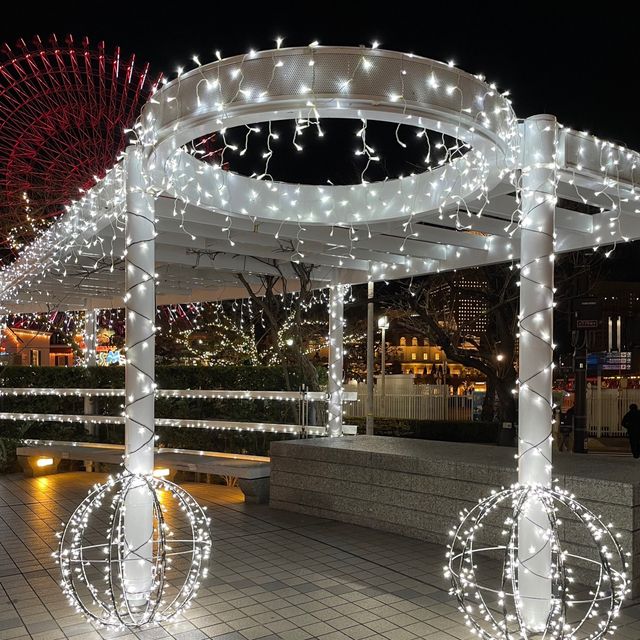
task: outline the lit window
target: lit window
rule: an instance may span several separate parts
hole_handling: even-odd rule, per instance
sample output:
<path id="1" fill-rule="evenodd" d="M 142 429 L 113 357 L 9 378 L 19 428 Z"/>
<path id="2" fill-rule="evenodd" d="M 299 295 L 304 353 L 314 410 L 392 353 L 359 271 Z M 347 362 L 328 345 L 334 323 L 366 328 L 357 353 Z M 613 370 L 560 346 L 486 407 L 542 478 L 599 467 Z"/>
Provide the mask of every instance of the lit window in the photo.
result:
<path id="1" fill-rule="evenodd" d="M 440 353 L 436 352 L 435 355 L 435 359 L 436 361 L 440 360 Z"/>
<path id="2" fill-rule="evenodd" d="M 412 360 L 416 360 L 417 359 L 417 355 L 414 351 L 412 354 L 411 352 L 411 358 Z"/>

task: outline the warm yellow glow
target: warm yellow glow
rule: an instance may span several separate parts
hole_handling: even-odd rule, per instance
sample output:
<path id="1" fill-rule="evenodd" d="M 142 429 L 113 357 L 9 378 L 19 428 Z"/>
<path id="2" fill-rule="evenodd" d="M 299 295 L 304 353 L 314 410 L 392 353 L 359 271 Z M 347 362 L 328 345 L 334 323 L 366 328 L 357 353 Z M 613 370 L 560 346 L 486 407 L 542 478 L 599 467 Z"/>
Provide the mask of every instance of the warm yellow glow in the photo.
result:
<path id="1" fill-rule="evenodd" d="M 41 468 L 53 465 L 54 459 L 49 457 L 45 457 L 47 458 L 38 458 L 36 461 L 36 466 Z"/>
<path id="2" fill-rule="evenodd" d="M 170 468 L 156 468 L 158 469 L 154 469 L 153 474 L 154 477 L 165 477 L 169 476 L 170 472 Z"/>

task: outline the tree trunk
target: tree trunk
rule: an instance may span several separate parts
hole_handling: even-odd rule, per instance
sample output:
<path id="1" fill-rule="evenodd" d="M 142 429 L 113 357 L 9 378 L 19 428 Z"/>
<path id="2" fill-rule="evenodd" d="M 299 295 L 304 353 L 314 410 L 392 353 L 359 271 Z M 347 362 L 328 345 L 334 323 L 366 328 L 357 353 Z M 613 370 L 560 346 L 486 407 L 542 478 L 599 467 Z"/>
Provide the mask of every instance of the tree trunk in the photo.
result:
<path id="1" fill-rule="evenodd" d="M 513 392 L 515 384 L 515 374 L 496 380 L 496 391 L 498 399 L 498 422 L 510 422 L 515 423 L 517 420 L 517 413 L 516 396 Z"/>
<path id="2" fill-rule="evenodd" d="M 495 411 L 495 398 L 496 390 L 495 379 L 491 376 L 487 376 L 486 383 L 486 391 L 482 406 L 481 416 L 481 420 L 487 422 L 493 422 Z"/>

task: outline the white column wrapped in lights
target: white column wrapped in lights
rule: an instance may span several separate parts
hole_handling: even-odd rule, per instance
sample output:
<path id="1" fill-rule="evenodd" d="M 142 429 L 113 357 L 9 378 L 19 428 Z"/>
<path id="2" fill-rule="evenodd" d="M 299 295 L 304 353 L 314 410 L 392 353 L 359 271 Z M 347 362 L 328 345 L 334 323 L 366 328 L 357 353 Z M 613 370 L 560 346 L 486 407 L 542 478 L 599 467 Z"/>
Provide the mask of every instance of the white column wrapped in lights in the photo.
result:
<path id="1" fill-rule="evenodd" d="M 96 366 L 97 362 L 97 320 L 98 310 L 94 308 L 91 300 L 88 300 L 85 312 L 85 321 L 84 340 L 85 346 L 84 361 L 86 366 L 91 367 Z M 95 399 L 91 396 L 84 396 L 84 414 L 90 416 L 94 415 L 95 411 Z M 85 428 L 89 434 L 97 434 L 97 427 L 89 421 L 85 423 Z"/>
<path id="2" fill-rule="evenodd" d="M 519 331 L 519 386 L 518 391 L 519 457 L 518 476 L 520 484 L 551 488 L 553 402 L 552 395 L 553 349 L 554 245 L 554 227 L 557 171 L 556 160 L 557 126 L 555 117 L 547 115 L 529 117 L 524 124 L 521 202 L 522 216 L 520 224 L 521 241 Z M 518 580 L 523 617 L 528 627 L 534 629 L 545 627 L 551 604 L 551 551 L 550 521 L 544 504 L 533 494 L 524 507 L 518 527 Z"/>
<path id="3" fill-rule="evenodd" d="M 330 290 L 329 313 L 329 346 L 328 379 L 327 433 L 331 437 L 341 437 L 343 432 L 342 425 L 343 419 L 342 410 L 343 388 L 343 362 L 344 358 L 343 347 L 344 301 L 345 287 L 340 281 L 338 272 L 333 274 Z"/>
<path id="4" fill-rule="evenodd" d="M 125 376 L 125 439 L 124 472 L 95 487 L 78 507 L 61 532 L 57 557 L 61 566 L 63 590 L 75 607 L 97 625 L 120 628 L 139 628 L 154 623 L 173 620 L 190 604 L 207 572 L 211 543 L 208 518 L 194 499 L 177 485 L 153 475 L 155 432 L 154 408 L 155 392 L 155 231 L 154 197 L 147 183 L 142 147 L 128 147 L 125 161 L 126 215 L 125 264 L 126 353 Z M 108 520 L 102 543 L 96 543 L 95 534 L 96 524 L 102 529 Z M 181 534 L 174 537 L 164 513 L 173 510 L 171 522 Z M 174 569 L 175 583 L 171 583 L 167 574 L 169 568 Z M 102 512 L 95 523 L 92 517 L 95 512 Z M 160 492 L 170 499 L 161 499 Z"/>
<path id="5" fill-rule="evenodd" d="M 451 593 L 456 596 L 467 625 L 474 634 L 486 640 L 539 639 L 595 640 L 614 633 L 616 616 L 629 589 L 626 560 L 616 534 L 600 518 L 559 487 L 552 487 L 552 401 L 555 214 L 557 174 L 558 127 L 554 116 L 540 115 L 525 119 L 522 131 L 521 208 L 519 225 L 521 234 L 519 340 L 519 420 L 518 483 L 510 488 L 494 492 L 471 509 L 461 512 L 459 525 L 449 533 L 452 537 L 445 574 L 452 579 Z M 482 568 L 495 553 L 503 569 L 497 579 L 491 580 Z M 590 545 L 590 550 L 578 552 L 572 545 L 578 529 L 583 545 Z M 584 582 L 580 596 L 573 589 L 573 582 Z"/>
<path id="6" fill-rule="evenodd" d="M 125 340 L 125 470 L 133 474 L 144 476 L 153 474 L 155 433 L 154 414 L 155 372 L 155 235 L 154 198 L 146 187 L 141 148 L 128 147 L 126 158 L 125 298 L 126 327 Z M 126 553 L 123 562 L 125 588 L 133 604 L 141 605 L 149 595 L 153 579 L 152 547 L 153 535 L 153 497 L 144 479 L 140 478 L 128 491 L 125 499 L 124 530 Z"/>

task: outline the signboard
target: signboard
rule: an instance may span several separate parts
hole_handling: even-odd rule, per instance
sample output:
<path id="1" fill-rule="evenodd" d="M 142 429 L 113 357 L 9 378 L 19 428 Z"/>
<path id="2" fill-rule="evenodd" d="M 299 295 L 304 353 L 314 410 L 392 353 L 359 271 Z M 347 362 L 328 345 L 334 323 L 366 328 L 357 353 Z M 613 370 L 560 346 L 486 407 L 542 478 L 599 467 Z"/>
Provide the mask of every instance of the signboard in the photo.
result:
<path id="1" fill-rule="evenodd" d="M 587 357 L 587 365 L 589 369 L 605 371 L 631 371 L 631 352 L 598 352 L 596 353 L 589 353 Z"/>
<path id="2" fill-rule="evenodd" d="M 100 346 L 96 346 L 96 358 L 98 366 L 124 365 L 126 359 L 124 353 L 114 347 Z"/>
<path id="3" fill-rule="evenodd" d="M 574 330 L 579 329 L 587 330 L 597 329 L 600 323 L 602 317 L 601 302 L 599 298 L 592 297 L 574 300 L 572 303 L 572 327 Z"/>

